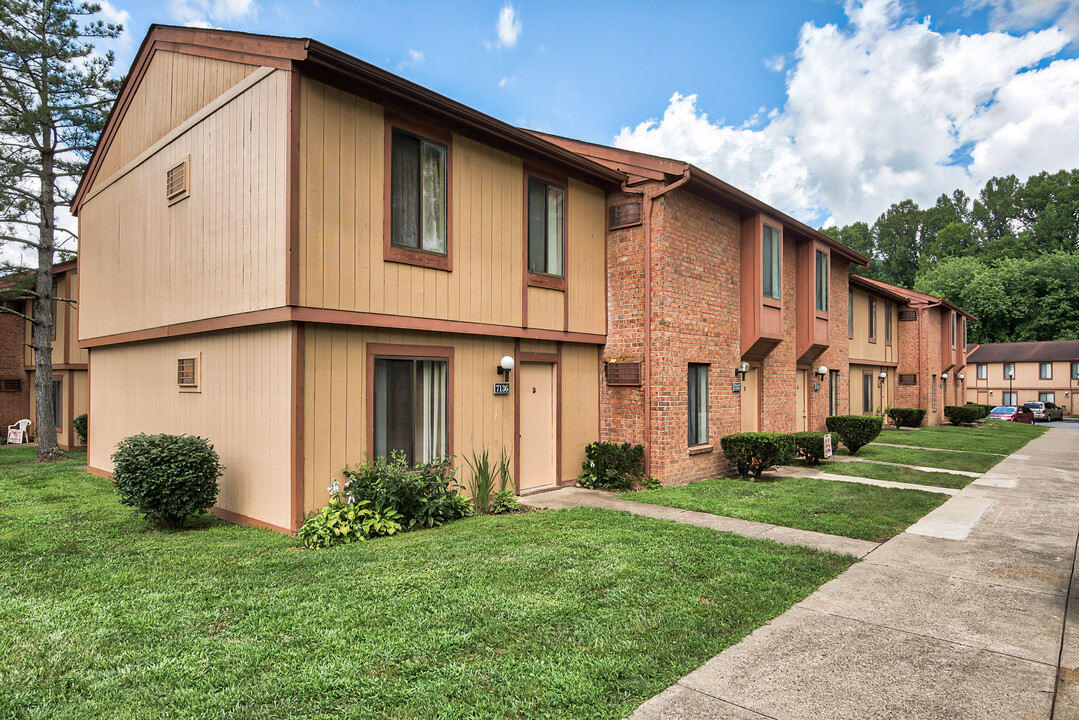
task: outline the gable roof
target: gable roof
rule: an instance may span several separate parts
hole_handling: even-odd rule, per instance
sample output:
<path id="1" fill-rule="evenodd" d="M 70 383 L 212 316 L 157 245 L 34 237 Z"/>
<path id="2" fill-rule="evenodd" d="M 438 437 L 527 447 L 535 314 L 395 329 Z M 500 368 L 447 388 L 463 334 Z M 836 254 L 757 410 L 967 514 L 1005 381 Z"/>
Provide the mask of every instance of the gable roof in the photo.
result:
<path id="1" fill-rule="evenodd" d="M 997 343 L 982 344 L 969 355 L 968 363 L 1005 363 L 1022 362 L 1079 361 L 1079 340 L 1064 340 L 1060 341 Z"/>
<path id="2" fill-rule="evenodd" d="M 625 178 L 624 174 L 483 113 L 313 39 L 270 36 L 231 31 L 159 25 L 151 25 L 137 53 L 71 203 L 72 214 L 77 214 L 97 176 L 106 153 L 155 53 L 161 50 L 293 71 L 383 104 L 519 156 L 528 161 L 559 166 L 606 188 L 619 185 Z"/>
<path id="3" fill-rule="evenodd" d="M 878 280 L 859 275 L 851 277 L 852 282 L 856 276 L 862 286 L 877 289 L 883 292 L 890 292 L 897 295 L 903 296 L 909 305 L 926 307 L 943 306 L 958 313 L 971 321 L 977 322 L 977 318 L 959 306 L 944 299 L 898 286 Z"/>
<path id="4" fill-rule="evenodd" d="M 766 214 L 782 222 L 785 229 L 793 230 L 797 234 L 825 244 L 838 254 L 857 264 L 867 265 L 870 259 L 823 233 L 814 229 L 700 168 L 690 163 L 654 155 L 596 144 L 535 131 L 531 131 L 536 137 L 549 141 L 626 175 L 626 187 L 649 181 L 671 181 L 688 175 L 687 189 L 712 201 L 741 211 Z"/>

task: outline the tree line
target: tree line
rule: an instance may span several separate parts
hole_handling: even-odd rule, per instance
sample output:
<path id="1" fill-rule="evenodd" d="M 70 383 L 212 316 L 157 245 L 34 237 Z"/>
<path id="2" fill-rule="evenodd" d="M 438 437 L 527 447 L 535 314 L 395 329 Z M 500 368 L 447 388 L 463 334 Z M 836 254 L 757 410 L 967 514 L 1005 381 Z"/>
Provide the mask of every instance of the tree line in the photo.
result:
<path id="1" fill-rule="evenodd" d="M 894 204 L 871 225 L 859 221 L 842 227 L 823 227 L 822 231 L 872 259 L 863 275 L 950 300 L 975 315 L 979 321 L 969 327 L 969 342 L 1004 342 L 1079 339 L 1079 169 L 1054 173 L 1042 172 L 1022 182 L 1014 175 L 991 178 L 974 199 L 961 190 L 941 195 L 932 207 L 921 208 L 910 198 Z"/>

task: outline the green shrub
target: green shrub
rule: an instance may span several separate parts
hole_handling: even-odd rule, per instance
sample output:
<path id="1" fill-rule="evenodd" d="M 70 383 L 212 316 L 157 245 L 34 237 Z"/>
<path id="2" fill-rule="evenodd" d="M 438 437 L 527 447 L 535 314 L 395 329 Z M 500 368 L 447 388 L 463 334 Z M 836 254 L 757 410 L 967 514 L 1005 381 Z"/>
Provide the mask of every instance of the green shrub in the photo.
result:
<path id="1" fill-rule="evenodd" d="M 977 420 L 983 417 L 981 407 L 965 405 L 966 406 L 944 406 L 944 413 L 948 420 L 954 425 L 966 424 L 973 423 Z"/>
<path id="2" fill-rule="evenodd" d="M 491 497 L 489 512 L 492 514 L 500 514 L 521 512 L 524 508 L 512 487 L 506 487 L 495 492 Z"/>
<path id="3" fill-rule="evenodd" d="M 881 432 L 883 425 L 883 419 L 878 416 L 839 415 L 827 417 L 826 422 L 827 429 L 838 435 L 840 441 L 849 451 L 852 456 L 857 454 L 858 450 L 873 441 Z"/>
<path id="4" fill-rule="evenodd" d="M 971 407 L 978 408 L 980 411 L 979 419 L 988 417 L 989 414 L 995 406 L 983 404 L 969 402 L 963 407 Z"/>
<path id="5" fill-rule="evenodd" d="M 73 426 L 78 436 L 80 445 L 86 445 L 88 437 L 88 415 L 84 413 L 73 419 Z"/>
<path id="6" fill-rule="evenodd" d="M 480 456 L 473 450 L 471 459 L 466 458 L 466 462 L 471 470 L 471 476 L 468 482 L 469 491 L 475 510 L 481 513 L 489 512 L 491 496 L 494 491 L 497 472 L 492 466 L 490 462 L 488 450 L 485 448 Z"/>
<path id="7" fill-rule="evenodd" d="M 919 427 L 923 421 L 927 410 L 918 408 L 891 408 L 888 412 L 888 416 L 896 428 L 909 427 Z"/>
<path id="8" fill-rule="evenodd" d="M 804 461 L 807 465 L 817 465 L 824 457 L 824 438 L 827 433 L 815 431 L 795 432 L 793 435 L 796 453 L 798 457 Z"/>
<path id="9" fill-rule="evenodd" d="M 642 479 L 640 484 L 642 490 L 658 490 L 663 488 L 662 484 L 660 480 L 653 476 L 649 476 Z"/>
<path id="10" fill-rule="evenodd" d="M 328 506 L 306 519 L 296 536 L 307 548 L 318 549 L 365 540 L 371 537 L 392 535 L 401 530 L 400 514 L 391 508 L 377 506 L 366 500 L 354 502 L 338 490 L 338 483 L 334 479 Z"/>
<path id="11" fill-rule="evenodd" d="M 218 455 L 209 441 L 195 436 L 159 434 L 155 435 L 140 434 L 122 439 L 111 457 L 114 463 L 113 478 L 122 504 L 131 506 L 155 525 L 163 524 L 174 529 L 180 529 L 188 519 L 197 516 L 213 506 L 218 493 L 218 480 L 224 469 Z"/>
<path id="12" fill-rule="evenodd" d="M 352 469 L 345 468 L 343 472 L 348 480 L 344 487 L 345 494 L 355 502 L 366 500 L 381 508 L 391 508 L 400 514 L 407 529 L 435 527 L 447 521 L 466 516 L 465 505 L 455 498 L 460 494 L 450 486 L 456 484 L 451 457 L 439 458 L 410 468 L 403 452 L 393 451 L 390 460 L 382 457 L 366 460 Z"/>
<path id="13" fill-rule="evenodd" d="M 745 476 L 751 474 L 755 477 L 760 477 L 761 473 L 769 467 L 789 462 L 795 457 L 795 441 L 793 435 L 778 433 L 747 432 L 728 435 L 721 438 L 721 446 L 725 455 L 737 468 L 740 475 Z"/>
<path id="14" fill-rule="evenodd" d="M 643 474 L 643 463 L 644 449 L 642 444 L 633 445 L 629 443 L 593 442 L 586 446 L 586 459 L 582 464 L 582 473 L 579 479 L 581 485 L 588 488 L 618 489 L 623 490 L 632 488 L 641 482 Z"/>

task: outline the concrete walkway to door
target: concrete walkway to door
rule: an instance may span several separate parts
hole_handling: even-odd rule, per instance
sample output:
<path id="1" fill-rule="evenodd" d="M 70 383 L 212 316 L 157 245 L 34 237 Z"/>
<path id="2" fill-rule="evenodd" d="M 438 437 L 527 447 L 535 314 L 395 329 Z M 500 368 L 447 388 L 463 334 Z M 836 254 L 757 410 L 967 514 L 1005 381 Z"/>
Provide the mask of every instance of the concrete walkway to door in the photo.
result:
<path id="1" fill-rule="evenodd" d="M 665 718 L 760 720 L 790 720 L 810 718 L 968 719 L 1079 719 L 1079 582 L 1073 582 L 1079 522 L 1079 437 L 1055 428 L 1008 458 L 906 531 L 871 551 L 865 559 L 794 607 L 638 708 L 632 717 L 637 720 Z"/>

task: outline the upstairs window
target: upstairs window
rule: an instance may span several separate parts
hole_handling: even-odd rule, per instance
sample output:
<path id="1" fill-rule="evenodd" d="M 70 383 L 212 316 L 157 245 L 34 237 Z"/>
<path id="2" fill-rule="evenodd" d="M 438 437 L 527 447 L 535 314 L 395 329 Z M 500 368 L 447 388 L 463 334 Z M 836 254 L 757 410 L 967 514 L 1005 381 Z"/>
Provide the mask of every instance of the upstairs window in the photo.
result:
<path id="1" fill-rule="evenodd" d="M 854 297 L 852 292 L 848 294 L 848 336 L 853 338 L 854 332 Z"/>
<path id="2" fill-rule="evenodd" d="M 1071 362 L 1071 379 L 1075 380 L 1079 378 L 1079 362 Z"/>
<path id="3" fill-rule="evenodd" d="M 891 303 L 886 302 L 885 307 L 885 343 L 892 343 L 892 307 Z"/>
<path id="4" fill-rule="evenodd" d="M 987 379 L 987 364 L 976 364 L 976 375 L 977 379 L 982 380 Z"/>
<path id="5" fill-rule="evenodd" d="M 868 315 L 869 339 L 871 342 L 875 342 L 877 337 L 877 303 L 875 298 L 868 298 Z"/>
<path id="6" fill-rule="evenodd" d="M 1014 379 L 1015 373 L 1015 367 L 1013 363 L 1004 363 L 1003 366 L 1003 379 Z"/>
<path id="7" fill-rule="evenodd" d="M 420 137 L 395 127 L 392 132 L 390 192 L 390 239 L 392 247 L 441 255 L 447 255 L 447 146 Z"/>
<path id="8" fill-rule="evenodd" d="M 564 189 L 554 184 L 530 177 L 528 183 L 528 272 L 559 277 L 563 277 L 564 225 Z"/>
<path id="9" fill-rule="evenodd" d="M 953 348 L 956 344 L 957 336 L 957 317 L 956 313 L 952 312 L 951 317 L 951 322 L 952 344 Z"/>
<path id="10" fill-rule="evenodd" d="M 1053 377 L 1052 367 L 1052 363 L 1047 362 L 1043 362 L 1039 364 L 1039 378 L 1044 380 L 1049 379 L 1050 381 Z"/>
<path id="11" fill-rule="evenodd" d="M 762 287 L 764 296 L 776 299 L 781 299 L 781 246 L 780 242 L 781 236 L 780 231 L 767 225 L 763 225 L 763 246 L 762 250 L 763 262 L 763 282 Z"/>
<path id="12" fill-rule="evenodd" d="M 824 312 L 828 312 L 829 278 L 828 264 L 829 258 L 827 253 L 818 250 L 815 252 L 816 282 L 816 310 Z"/>

